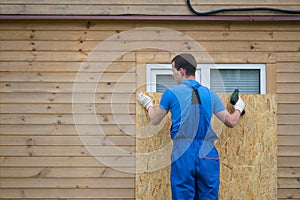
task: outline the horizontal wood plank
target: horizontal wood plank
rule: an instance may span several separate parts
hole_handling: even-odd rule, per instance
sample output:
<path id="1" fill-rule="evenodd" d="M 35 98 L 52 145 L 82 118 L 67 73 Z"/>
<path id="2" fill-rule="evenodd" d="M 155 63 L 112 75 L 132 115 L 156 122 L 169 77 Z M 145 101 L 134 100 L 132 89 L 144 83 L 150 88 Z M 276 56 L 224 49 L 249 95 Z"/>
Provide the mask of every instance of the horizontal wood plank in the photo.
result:
<path id="1" fill-rule="evenodd" d="M 124 124 L 124 125 L 119 124 L 117 125 L 104 124 L 100 126 L 98 125 L 77 125 L 79 124 L 73 125 L 59 125 L 55 124 L 49 125 L 23 125 L 19 124 L 13 125 L 0 125 L 0 131 L 1 129 L 0 135 L 13 136 L 76 136 L 80 135 L 85 136 L 98 136 L 102 134 L 106 136 L 124 136 L 128 135 L 133 136 L 136 134 L 136 128 L 135 124 L 133 125 Z"/>
<path id="2" fill-rule="evenodd" d="M 73 30 L 54 30 L 48 31 L 40 30 L 36 31 L 30 30 L 4 30 L 0 36 L 0 40 L 7 41 L 77 41 L 83 43 L 86 41 L 100 41 L 112 39 L 110 37 L 119 35 L 118 40 L 124 40 L 125 38 L 122 38 L 122 32 L 115 30 L 77 30 L 79 31 Z M 183 34 L 195 40 L 200 41 L 206 41 L 211 40 L 220 41 L 224 40 L 243 41 L 297 41 L 298 37 L 297 32 L 280 31 L 271 31 L 267 32 L 253 31 L 249 32 L 239 31 L 205 31 L 206 30 L 198 31 L 192 31 L 188 30 L 182 30 Z M 170 37 L 169 33 L 172 30 L 165 30 L 163 29 L 159 32 L 151 30 L 145 28 L 144 30 L 130 30 L 131 35 L 127 35 L 126 40 L 137 40 L 137 36 L 143 35 L 144 40 L 169 40 L 171 39 L 178 40 L 174 37 Z"/>
<path id="3" fill-rule="evenodd" d="M 300 197 L 300 190 L 298 189 L 278 189 L 278 198 L 281 199 L 299 199 Z"/>
<path id="4" fill-rule="evenodd" d="M 298 178 L 279 178 L 278 181 L 278 187 L 279 189 L 283 188 L 282 189 L 284 188 L 285 189 L 299 189 L 300 187 L 300 182 Z"/>
<path id="5" fill-rule="evenodd" d="M 30 62 L 6 62 L 2 61 L 0 67 L 0 71 L 7 72 L 64 72 L 89 72 L 100 73 L 104 72 L 109 73 L 118 73 L 135 72 L 136 67 L 134 62 L 128 62 L 124 61 L 120 62 L 91 62 L 87 61 L 83 62 L 45 62 L 40 62 L 36 61 Z"/>
<path id="6" fill-rule="evenodd" d="M 67 5 L 69 6 L 63 5 L 31 5 L 29 4 L 25 6 L 19 5 L 2 5 L 0 11 L 3 14 L 17 14 L 15 13 L 31 15 L 37 14 L 56 15 L 103 15 L 140 14 L 145 14 L 145 10 L 150 7 L 144 5 L 130 6 L 132 7 L 127 6 L 113 5 L 109 6 L 105 5 L 92 5 L 94 6 L 88 5 Z M 171 10 L 176 13 L 182 13 L 182 8 L 172 5 L 167 5 L 163 7 L 156 5 L 152 5 L 150 13 L 153 15 L 158 15 L 168 11 L 171 12 Z M 187 11 L 187 8 L 183 10 Z"/>
<path id="7" fill-rule="evenodd" d="M 30 147 L 34 145 L 60 145 L 67 146 L 71 145 L 72 146 L 77 145 L 81 146 L 82 145 L 98 145 L 102 146 L 123 145 L 128 145 L 132 146 L 135 145 L 135 138 L 131 136 L 106 136 L 103 134 L 99 133 L 98 136 L 88 136 L 84 135 L 72 136 L 0 136 L 0 145 L 24 145 Z"/>
<path id="8" fill-rule="evenodd" d="M 278 123 L 279 125 L 284 124 L 292 124 L 299 125 L 300 123 L 300 115 L 278 115 Z"/>
<path id="9" fill-rule="evenodd" d="M 262 62 L 270 61 L 274 62 L 275 57 L 277 59 L 300 61 L 298 53 L 268 53 L 258 53 L 253 52 L 235 53 L 226 53 L 222 52 L 218 53 L 211 52 L 210 55 L 215 62 L 229 63 L 233 63 Z M 16 61 L 20 62 L 27 61 L 29 64 L 28 69 L 31 65 L 35 66 L 34 62 L 35 63 L 47 62 L 51 61 L 55 63 L 54 64 L 60 61 L 67 62 L 76 62 L 76 57 L 77 53 L 74 53 L 70 56 L 68 52 L 61 52 L 61 54 L 55 55 L 55 52 L 35 52 L 34 57 L 31 52 L 14 52 L 14 54 L 7 52 L 3 52 L 1 56 L 3 61 Z M 160 53 L 159 55 L 154 52 L 144 53 L 146 52 L 140 53 L 140 51 L 137 55 L 137 62 L 142 63 L 148 62 L 153 63 L 164 62 L 169 63 L 171 59 L 172 55 Z M 104 61 L 115 61 L 113 56 L 111 57 L 101 57 L 102 60 L 99 60 L 99 56 L 93 56 L 91 59 L 95 61 L 103 62 Z M 197 59 L 205 62 L 211 62 L 211 60 L 207 60 L 203 55 L 196 52 L 194 53 Z M 91 67 L 91 72 L 97 72 L 98 68 L 96 63 L 96 67 Z M 78 62 L 83 61 L 84 57 L 82 57 L 77 59 Z M 127 61 L 122 58 L 125 62 L 130 62 L 130 58 L 126 57 Z M 83 63 L 90 63 L 91 61 Z M 47 68 L 50 70 L 52 68 Z M 86 69 L 82 71 L 87 71 Z M 101 72 L 101 68 L 99 71 Z"/>
<path id="10" fill-rule="evenodd" d="M 0 113 L 4 113 L 8 114 L 9 113 L 14 114 L 12 113 L 33 114 L 54 114 L 58 113 L 63 114 L 93 114 L 97 113 L 110 114 L 135 114 L 135 104 L 116 104 L 118 103 L 110 104 L 77 104 L 79 103 L 70 104 L 64 103 L 66 104 L 0 104 Z M 77 109 L 73 109 L 74 106 Z"/>
<path id="11" fill-rule="evenodd" d="M 39 4 L 35 5 L 30 4 L 22 5 L 16 4 L 14 5 L 2 5 L 1 13 L 6 14 L 23 14 L 32 15 L 36 14 L 57 15 L 117 15 L 132 14 L 141 15 L 145 14 L 150 15 L 190 15 L 191 11 L 187 7 L 186 5 L 179 6 L 175 4 L 156 5 L 134 5 L 130 4 L 116 5 L 101 5 L 97 4 L 91 5 L 71 5 L 73 4 L 65 5 L 46 5 L 41 5 Z M 214 4 L 205 5 L 194 5 L 194 8 L 200 12 L 205 12 L 220 9 L 224 9 L 224 5 L 212 5 Z M 293 10 L 299 10 L 298 5 L 282 5 L 278 6 L 271 4 L 272 7 L 278 7 L 282 9 Z M 247 14 L 256 15 L 260 14 L 269 15 L 274 14 L 274 12 L 264 11 L 248 11 Z M 246 4 L 232 5 L 235 7 L 249 7 L 248 1 Z M 243 15 L 245 12 L 234 12 L 235 15 Z M 257 7 L 257 5 L 252 5 L 252 7 Z"/>
<path id="12" fill-rule="evenodd" d="M 30 189 L 0 189 L 0 197 L 11 198 L 37 198 L 41 199 L 46 198 L 101 198 L 133 198 L 135 194 L 135 190 L 133 189 L 106 189 L 108 188 L 102 189 L 88 189 L 83 189 Z"/>
<path id="13" fill-rule="evenodd" d="M 46 188 L 47 189 L 51 188 L 72 189 L 87 189 L 85 188 L 94 189 L 115 189 L 113 188 L 120 189 L 135 189 L 135 181 L 132 177 L 131 179 L 127 178 L 114 178 L 116 179 L 108 178 L 74 178 L 69 180 L 62 178 L 26 178 L 28 179 L 20 178 L 1 178 L 0 181 L 1 188 L 4 189 L 25 188 L 40 189 Z"/>
<path id="14" fill-rule="evenodd" d="M 291 167 L 287 168 L 278 168 L 278 177 L 280 178 L 284 178 L 291 177 L 296 178 L 300 176 L 300 168 L 296 168 Z"/>
<path id="15" fill-rule="evenodd" d="M 4 82 L 4 81 L 19 82 L 84 82 L 86 83 L 91 82 L 95 82 L 99 83 L 104 82 L 117 82 L 121 83 L 126 82 L 135 82 L 135 73 L 129 73 L 131 72 L 125 73 L 87 73 L 83 72 L 73 73 L 63 73 L 55 72 L 57 73 L 43 72 L 38 72 L 34 73 L 30 72 L 0 72 L 0 80 Z"/>
<path id="16" fill-rule="evenodd" d="M 82 52 L 76 51 L 72 52 L 60 51 L 62 52 L 54 51 L 20 51 L 16 50 L 14 51 L 5 51 L 1 52 L 1 60 L 4 61 L 12 61 L 16 62 L 21 61 L 42 61 L 49 62 L 53 61 L 62 62 L 85 62 L 88 57 L 88 61 L 93 62 L 107 62 L 120 61 L 120 59 L 123 61 L 127 61 L 131 62 L 135 61 L 134 53 L 122 52 L 114 52 L 104 53 L 107 55 L 103 56 L 104 52 L 94 52 L 93 54 L 89 54 L 89 52 Z"/>
<path id="17" fill-rule="evenodd" d="M 300 104 L 295 104 L 297 103 L 293 104 L 283 104 L 279 103 L 278 106 L 278 114 L 296 114 L 300 115 Z"/>
<path id="18" fill-rule="evenodd" d="M 30 146 L 0 146 L 0 156 L 5 157 L 13 156 L 24 157 L 28 156 L 33 157 L 59 157 L 63 156 L 76 157 L 107 156 L 127 156 L 134 155 L 135 151 L 135 146 L 106 146 L 100 143 L 96 146 L 88 146 L 84 145 L 80 146 L 56 146 L 51 144 L 51 146 L 34 146 L 36 145 Z"/>
<path id="19" fill-rule="evenodd" d="M 87 20 L 78 20 L 74 21 L 70 20 L 62 21 L 58 22 L 53 20 L 40 20 L 30 21 L 30 23 L 24 23 L 18 20 L 3 20 L 3 23 L 0 24 L 1 30 L 12 30 L 47 31 L 60 30 L 69 31 L 73 30 L 82 31 L 92 30 L 91 31 L 97 30 L 102 31 L 120 31 L 133 29 L 137 27 L 157 27 L 157 26 L 179 31 L 187 31 L 185 30 L 194 31 L 222 31 L 226 30 L 235 31 L 299 31 L 300 29 L 297 21 L 284 22 L 276 21 L 271 22 L 271 21 L 266 22 L 262 21 L 249 24 L 250 23 L 238 22 L 216 22 L 212 23 L 208 21 L 201 22 L 201 26 L 191 21 L 179 21 L 175 23 L 169 23 L 169 21 L 158 22 L 156 21 L 138 21 L 134 23 L 126 21 L 119 21 Z"/>
<path id="20" fill-rule="evenodd" d="M 299 89 L 300 87 L 300 83 L 277 83 L 277 93 L 286 94 L 298 94 L 300 93 Z"/>
<path id="21" fill-rule="evenodd" d="M 300 150 L 300 145 L 296 146 L 280 146 L 282 145 L 278 146 L 278 150 L 277 152 L 278 156 L 296 156 L 300 157 L 300 153 L 299 148 Z"/>
<path id="22" fill-rule="evenodd" d="M 300 82 L 300 73 L 294 72 L 278 72 L 277 75 L 277 82 L 284 82 L 282 83 L 290 82 L 295 83 Z"/>
<path id="23" fill-rule="evenodd" d="M 277 64 L 277 72 L 289 72 L 296 73 L 294 72 L 298 73 L 300 72 L 300 68 L 299 63 L 295 62 L 280 62 L 278 63 Z"/>
<path id="24" fill-rule="evenodd" d="M 47 125 L 54 124 L 59 125 L 70 124 L 74 124 L 78 125 L 85 124 L 124 124 L 135 124 L 135 115 L 123 114 L 117 115 L 113 115 L 105 114 L 99 113 L 101 114 L 92 114 L 88 115 L 84 114 L 64 115 L 56 114 L 2 114 L 0 117 L 1 124 L 49 124 Z"/>
<path id="25" fill-rule="evenodd" d="M 278 126 L 278 131 L 277 135 L 288 136 L 299 136 L 300 134 L 299 129 L 300 131 L 300 125 L 292 124 L 294 125 L 288 124 L 284 125 L 278 125 L 277 128 Z"/>
<path id="26" fill-rule="evenodd" d="M 18 51 L 25 51 L 32 52 L 32 56 L 38 56 L 40 52 L 49 52 L 53 54 L 59 52 L 78 52 L 82 55 L 86 55 L 92 51 L 96 53 L 107 51 L 113 54 L 122 54 L 122 52 L 129 52 L 138 49 L 143 49 L 147 52 L 147 48 L 162 49 L 174 52 L 179 51 L 184 51 L 191 52 L 199 50 L 199 42 L 203 50 L 215 52 L 227 52 L 234 51 L 245 52 L 249 51 L 264 52 L 270 52 L 268 51 L 277 52 L 287 51 L 294 52 L 298 52 L 300 43 L 298 41 L 288 42 L 282 42 L 274 41 L 270 42 L 250 41 L 219 41 L 214 43 L 205 41 L 195 41 L 191 40 L 187 43 L 182 37 L 182 41 L 176 41 L 169 36 L 168 38 L 157 40 L 148 40 L 145 38 L 133 41 L 128 40 L 122 41 L 108 40 L 104 42 L 100 41 L 87 41 L 83 42 L 79 41 L 78 42 L 70 41 L 37 41 L 33 42 L 29 41 L 0 41 L 1 46 L 0 48 L 3 52 Z M 90 58 L 93 55 L 89 55 Z"/>
<path id="27" fill-rule="evenodd" d="M 279 61 L 286 62 L 299 62 L 300 60 L 298 53 L 293 53 L 295 52 L 290 53 L 284 52 L 286 53 L 281 52 L 283 53 L 279 53 L 279 52 L 274 54 L 277 56 L 277 60 Z"/>
<path id="28" fill-rule="evenodd" d="M 278 167 L 295 167 L 299 168 L 300 166 L 300 157 L 296 156 L 295 158 L 295 156 L 287 157 L 283 157 L 279 156 L 278 159 Z"/>
<path id="29" fill-rule="evenodd" d="M 119 167 L 125 169 L 129 167 L 134 168 L 135 166 L 135 156 L 128 157 L 118 156 L 113 156 L 111 157 L 0 157 L 0 163 L 2 167 L 77 167 L 75 168 L 82 167 Z"/>
<path id="30" fill-rule="evenodd" d="M 298 136 L 278 136 L 277 139 L 278 145 L 280 145 L 295 146 L 300 145 L 300 135 Z"/>
<path id="31" fill-rule="evenodd" d="M 300 94 L 280 94 L 276 95 L 278 96 L 277 100 L 279 104 L 283 103 L 282 104 L 286 103 L 287 104 L 292 103 L 290 104 L 297 103 L 295 104 L 300 103 Z"/>
<path id="32" fill-rule="evenodd" d="M 57 93 L 45 92 L 41 93 L 37 92 L 29 93 L 31 92 L 25 93 L 19 92 L 13 93 L 0 93 L 0 97 L 1 103 L 8 104 L 33 104 L 31 103 L 40 104 L 48 104 L 54 106 L 57 104 L 61 104 L 76 103 L 81 104 L 79 103 L 86 104 L 107 104 L 111 105 L 112 103 L 117 104 L 131 104 L 135 103 L 136 99 L 135 93 L 121 93 L 123 94 L 117 93 L 110 94 L 106 93 L 98 93 L 91 95 L 92 94 L 78 93 L 75 94 L 71 93 Z M 77 99 L 73 99 L 74 96 Z"/>
<path id="33" fill-rule="evenodd" d="M 78 93 L 95 94 L 99 93 L 104 94 L 127 93 L 133 93 L 136 88 L 136 83 L 114 83 L 110 82 L 97 84 L 98 83 L 84 83 L 80 82 L 76 83 L 63 83 L 59 82 L 55 83 L 43 83 L 35 82 L 31 83 L 25 82 L 26 83 L 14 82 L 0 82 L 0 88 L 1 92 L 28 93 L 72 93 L 75 100 L 80 99 L 81 94 L 77 96 Z"/>
<path id="34" fill-rule="evenodd" d="M 179 5 L 185 5 L 185 3 L 180 0 L 154 0 L 150 2 L 143 0 L 130 0 L 130 4 L 121 0 L 112 0 L 109 2 L 105 2 L 94 0 L 90 0 L 84 4 L 91 5 L 97 4 L 100 5 L 124 5 L 129 4 L 138 5 L 147 3 L 149 5 L 155 4 L 162 5 L 168 4 L 169 5 L 174 5 L 172 4 Z M 279 5 L 284 4 L 298 4 L 297 1 L 293 0 L 288 0 L 284 1 L 280 0 L 267 0 L 263 2 L 257 0 L 253 0 L 252 2 L 243 1 L 239 0 L 231 0 L 230 2 L 226 3 L 224 1 L 220 0 L 203 0 L 205 1 L 197 2 L 199 1 L 193 2 L 197 5 L 206 4 L 223 4 L 228 5 L 228 3 L 233 4 L 242 4 L 240 3 L 248 4 L 255 4 L 253 5 L 260 4 L 268 4 L 272 3 L 276 5 L 279 4 Z M 4 0 L 0 3 L 5 4 L 29 4 L 33 5 L 38 4 L 48 4 L 52 5 L 57 4 L 69 4 L 78 5 L 76 4 L 83 5 L 82 1 L 78 0 L 72 0 L 74 1 L 67 0 L 63 0 L 61 1 L 57 0 L 53 0 L 50 2 L 46 0 L 41 0 L 37 2 L 36 1 L 28 0 Z"/>
<path id="35" fill-rule="evenodd" d="M 277 60 L 280 60 L 292 62 L 300 62 L 300 53 L 296 52 L 258 52 L 252 51 L 254 52 L 209 52 L 209 57 L 207 54 L 203 54 L 203 52 L 191 52 L 199 63 L 212 63 L 210 62 L 219 63 L 230 63 L 228 64 L 237 63 L 276 63 Z M 159 52 L 159 54 L 156 52 L 152 52 L 137 52 L 136 55 L 137 63 L 170 63 L 170 62 L 175 54 L 172 54 L 164 52 Z"/>
<path id="36" fill-rule="evenodd" d="M 47 167 L 45 168 L 27 167 L 20 168 L 16 167 L 0 167 L 0 173 L 2 178 L 58 178 L 134 178 L 135 174 L 126 172 L 131 170 L 124 168 L 125 171 L 121 171 L 116 169 L 110 168 L 101 168 L 97 167 L 95 168 L 91 167 L 87 168 L 81 167 L 80 168 L 72 167 L 68 168 L 64 167 L 55 168 Z"/>
<path id="37" fill-rule="evenodd" d="M 134 197 L 130 197 L 132 198 L 90 198 L 88 199 L 95 200 L 133 200 L 137 199 Z M 23 199 L 30 200 L 36 200 L 36 198 L 13 198 L 16 200 L 25 200 Z M 66 198 L 69 200 L 86 200 L 86 198 Z M 43 200 L 55 200 L 58 198 L 43 198 Z M 61 199 L 63 199 L 62 197 Z"/>
<path id="38" fill-rule="evenodd" d="M 51 40 L 56 41 L 83 41 L 88 40 L 103 39 L 101 40 L 107 39 L 110 37 L 119 33 L 119 31 L 108 30 L 98 31 L 80 30 L 82 31 L 70 30 L 52 30 L 51 32 L 42 30 L 37 31 L 33 30 L 20 30 L 16 31 L 8 30 L 4 30 L 0 37 L 0 40 L 4 40 L 9 41 L 13 40 L 20 41 L 24 40 L 35 41 L 47 41 Z"/>

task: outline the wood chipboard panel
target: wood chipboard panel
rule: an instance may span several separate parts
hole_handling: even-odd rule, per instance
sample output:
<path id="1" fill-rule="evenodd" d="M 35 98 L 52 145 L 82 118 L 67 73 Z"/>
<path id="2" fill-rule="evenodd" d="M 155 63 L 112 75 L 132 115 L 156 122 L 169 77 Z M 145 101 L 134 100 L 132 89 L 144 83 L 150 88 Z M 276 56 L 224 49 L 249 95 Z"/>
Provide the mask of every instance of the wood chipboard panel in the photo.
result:
<path id="1" fill-rule="evenodd" d="M 219 139 L 216 143 L 221 159 L 221 182 L 219 196 L 219 200 L 234 199 L 238 200 L 241 199 L 277 199 L 277 140 L 276 127 L 277 121 L 276 116 L 277 108 L 275 95 L 241 95 L 246 105 L 246 114 L 240 120 L 236 127 L 232 129 L 226 127 L 220 123 L 214 118 L 212 122 L 214 129 L 219 135 Z M 137 114 L 136 120 L 138 128 L 136 142 L 136 150 L 137 154 L 136 161 L 136 167 L 138 172 L 136 176 L 136 199 L 171 199 L 170 183 L 169 181 L 170 171 L 169 167 L 172 142 L 169 136 L 170 120 L 170 115 L 168 115 L 161 125 L 155 126 L 149 125 L 149 119 L 144 109 L 138 103 L 136 108 Z M 229 102 L 230 95 L 220 95 L 223 102 L 229 111 L 233 110 Z M 161 95 L 160 93 L 146 93 L 154 99 L 154 104 L 158 105 Z"/>

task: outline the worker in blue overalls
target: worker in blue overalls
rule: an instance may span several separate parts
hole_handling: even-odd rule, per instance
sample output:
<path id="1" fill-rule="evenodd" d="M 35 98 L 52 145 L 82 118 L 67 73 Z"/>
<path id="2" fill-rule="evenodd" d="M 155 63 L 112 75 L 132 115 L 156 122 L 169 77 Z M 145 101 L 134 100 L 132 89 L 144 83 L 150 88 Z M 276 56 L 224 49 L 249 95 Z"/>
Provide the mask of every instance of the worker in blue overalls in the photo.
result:
<path id="1" fill-rule="evenodd" d="M 152 101 L 150 97 L 142 93 L 139 94 L 138 100 L 147 110 L 152 124 L 156 125 L 160 123 L 166 114 L 170 111 L 172 123 L 170 134 L 173 141 L 171 172 L 171 178 L 172 200 L 218 200 L 220 166 L 218 152 L 214 146 L 214 142 L 217 138 L 211 127 L 211 119 L 213 114 L 227 126 L 233 128 L 237 122 L 245 106 L 244 103 L 240 97 L 234 107 L 235 111 L 231 114 L 226 110 L 216 93 L 201 85 L 195 79 L 195 73 L 197 64 L 195 58 L 190 54 L 179 54 L 171 61 L 172 65 L 173 77 L 178 85 L 172 88 L 167 89 L 163 94 L 158 108 L 154 109 Z"/>

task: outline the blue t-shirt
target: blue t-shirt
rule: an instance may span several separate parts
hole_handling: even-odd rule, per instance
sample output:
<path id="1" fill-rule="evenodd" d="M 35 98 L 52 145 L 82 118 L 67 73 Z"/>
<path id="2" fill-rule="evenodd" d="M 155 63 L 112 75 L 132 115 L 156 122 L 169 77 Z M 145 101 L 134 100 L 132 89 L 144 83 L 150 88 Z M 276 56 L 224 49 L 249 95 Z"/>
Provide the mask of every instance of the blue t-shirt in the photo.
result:
<path id="1" fill-rule="evenodd" d="M 172 125 L 170 133 L 172 138 L 174 137 L 182 123 L 187 120 L 188 114 L 191 106 L 192 90 L 199 88 L 201 88 L 197 90 L 200 91 L 199 95 L 201 100 L 209 100 L 212 102 L 207 103 L 203 102 L 202 106 L 211 106 L 211 108 L 203 108 L 208 112 L 212 112 L 204 115 L 207 119 L 205 120 L 210 122 L 212 114 L 213 113 L 215 114 L 226 109 L 220 99 L 215 92 L 205 87 L 200 85 L 197 81 L 193 80 L 185 80 L 180 84 L 172 88 L 167 89 L 163 94 L 160 103 L 160 107 L 165 110 L 171 112 L 171 117 Z M 201 91 L 206 91 L 202 93 Z"/>

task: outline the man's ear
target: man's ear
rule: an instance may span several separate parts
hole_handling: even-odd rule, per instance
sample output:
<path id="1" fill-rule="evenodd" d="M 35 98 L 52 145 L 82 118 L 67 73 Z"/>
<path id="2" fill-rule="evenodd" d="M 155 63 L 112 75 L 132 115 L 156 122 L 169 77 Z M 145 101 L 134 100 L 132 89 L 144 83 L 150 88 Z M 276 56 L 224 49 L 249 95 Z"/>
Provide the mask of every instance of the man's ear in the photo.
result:
<path id="1" fill-rule="evenodd" d="M 180 68 L 179 71 L 183 77 L 185 74 L 185 70 L 182 68 Z"/>

